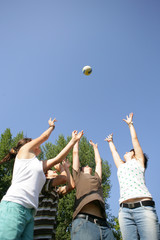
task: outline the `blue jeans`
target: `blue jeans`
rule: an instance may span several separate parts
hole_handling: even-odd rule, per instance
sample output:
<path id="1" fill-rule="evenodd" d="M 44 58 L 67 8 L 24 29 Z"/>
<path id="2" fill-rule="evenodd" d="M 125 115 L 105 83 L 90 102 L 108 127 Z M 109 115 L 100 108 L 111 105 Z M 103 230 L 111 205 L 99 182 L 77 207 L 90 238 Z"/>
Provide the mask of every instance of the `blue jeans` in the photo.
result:
<path id="1" fill-rule="evenodd" d="M 120 207 L 119 214 L 119 222 L 123 240 L 139 240 L 137 239 L 146 240 L 156 240 L 160 239 L 159 236 L 159 228 L 158 219 L 155 208 L 150 206 L 142 206 L 137 208 L 131 209 L 123 207 Z"/>
<path id="2" fill-rule="evenodd" d="M 74 240 L 113 240 L 115 239 L 112 232 L 108 227 L 104 226 L 100 226 L 85 219 L 79 218 L 74 220 L 73 219 L 72 226 L 71 239 Z"/>
<path id="3" fill-rule="evenodd" d="M 33 229 L 34 225 L 33 210 L 31 209 L 26 208 L 23 206 L 19 204 L 13 202 L 7 201 L 2 201 L 0 204 L 0 239 L 3 240 L 33 240 Z"/>

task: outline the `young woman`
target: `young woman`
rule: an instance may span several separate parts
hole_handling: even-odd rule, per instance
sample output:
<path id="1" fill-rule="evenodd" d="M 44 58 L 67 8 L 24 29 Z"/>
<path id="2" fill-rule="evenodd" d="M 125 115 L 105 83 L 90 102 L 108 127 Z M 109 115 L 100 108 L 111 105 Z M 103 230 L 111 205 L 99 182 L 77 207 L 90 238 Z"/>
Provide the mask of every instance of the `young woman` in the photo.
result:
<path id="1" fill-rule="evenodd" d="M 155 204 L 150 193 L 147 188 L 145 184 L 145 170 L 147 166 L 147 156 L 143 152 L 138 140 L 136 132 L 132 121 L 133 117 L 133 112 L 127 118 L 122 120 L 128 124 L 130 131 L 133 147 L 133 149 L 128 152 L 124 155 L 124 162 L 120 157 L 117 151 L 113 142 L 113 134 L 111 134 L 104 140 L 108 141 L 109 145 L 115 164 L 118 169 L 118 173 L 117 171 L 120 187 L 120 197 L 119 204 L 120 202 L 119 218 L 119 222 L 122 234 L 123 240 L 134 240 L 138 239 L 149 240 L 158 240 L 159 229 L 158 220 L 155 208 Z"/>
<path id="2" fill-rule="evenodd" d="M 55 123 L 56 119 L 53 120 L 49 119 L 49 128 L 39 137 L 33 140 L 29 138 L 25 138 L 19 141 L 16 148 L 12 149 L 8 155 L 3 159 L 2 159 L 0 163 L 10 160 L 11 157 L 15 156 L 15 160 L 13 172 L 12 183 L 10 187 L 0 203 L 0 239 L 7 240 L 28 240 L 33 239 L 34 213 L 36 212 L 38 205 L 38 200 L 39 194 L 46 180 L 45 173 L 54 165 L 62 161 L 66 156 L 72 148 L 75 143 L 82 137 L 83 131 L 77 133 L 77 131 L 73 131 L 71 140 L 66 146 L 55 158 L 43 161 L 39 161 L 37 157 L 41 151 L 39 146 L 48 139 L 51 133 L 55 127 Z"/>

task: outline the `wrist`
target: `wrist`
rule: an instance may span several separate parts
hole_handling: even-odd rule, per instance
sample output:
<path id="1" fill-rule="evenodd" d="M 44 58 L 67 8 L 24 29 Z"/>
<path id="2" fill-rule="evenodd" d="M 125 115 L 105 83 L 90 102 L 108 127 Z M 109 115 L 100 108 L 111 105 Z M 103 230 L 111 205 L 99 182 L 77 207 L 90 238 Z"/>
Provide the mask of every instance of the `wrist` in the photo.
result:
<path id="1" fill-rule="evenodd" d="M 132 124 L 133 126 L 133 121 L 129 122 L 131 123 L 128 123 L 129 128 Z"/>
<path id="2" fill-rule="evenodd" d="M 54 130 L 55 126 L 53 125 L 49 125 L 49 128 L 53 128 L 51 129 Z"/>
<path id="3" fill-rule="evenodd" d="M 76 143 L 77 142 L 75 137 L 72 137 L 70 141 L 71 144 L 74 144 L 75 147 Z"/>
<path id="4" fill-rule="evenodd" d="M 77 139 L 74 137 L 71 139 L 74 144 L 75 147 L 78 147 L 79 145 L 79 139 Z"/>
<path id="5" fill-rule="evenodd" d="M 64 167 L 64 170 L 67 174 L 69 172 L 69 168 L 68 167 Z"/>
<path id="6" fill-rule="evenodd" d="M 94 147 L 92 148 L 98 148 L 98 145 L 96 144 L 91 145 Z"/>

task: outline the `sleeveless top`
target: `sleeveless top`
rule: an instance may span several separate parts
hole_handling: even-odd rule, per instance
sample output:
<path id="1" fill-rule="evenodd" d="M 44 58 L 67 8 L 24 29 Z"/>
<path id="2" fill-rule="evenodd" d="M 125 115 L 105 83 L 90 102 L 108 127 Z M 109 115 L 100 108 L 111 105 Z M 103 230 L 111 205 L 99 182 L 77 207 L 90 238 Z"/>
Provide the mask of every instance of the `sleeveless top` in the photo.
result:
<path id="1" fill-rule="evenodd" d="M 120 187 L 120 196 L 119 203 L 121 203 L 126 200 L 134 198 L 140 198 L 147 197 L 152 198 L 152 197 L 145 184 L 145 170 L 136 159 L 132 159 L 123 164 L 121 164 L 117 171 L 118 178 Z"/>
<path id="2" fill-rule="evenodd" d="M 103 197 L 103 193 L 101 184 L 101 180 L 96 172 L 94 176 L 90 175 L 91 174 L 86 174 L 79 170 L 77 171 L 76 172 L 73 168 L 72 174 L 73 172 L 73 178 L 75 182 L 76 188 L 76 194 L 74 211 L 73 215 L 73 219 L 74 219 L 84 206 L 89 203 L 93 201 L 96 201 L 101 210 L 102 217 L 105 218 L 106 218 L 105 209 L 105 205 Z"/>
<path id="3" fill-rule="evenodd" d="M 16 157 L 14 165 L 12 181 L 12 183 L 4 197 L 1 199 L 7 201 L 11 201 L 22 205 L 27 208 L 33 208 L 36 210 L 38 206 L 38 198 L 42 188 L 46 180 L 45 173 L 44 175 L 43 168 L 43 162 L 39 160 L 38 160 L 36 156 L 32 157 L 34 158 L 28 159 L 19 159 Z"/>

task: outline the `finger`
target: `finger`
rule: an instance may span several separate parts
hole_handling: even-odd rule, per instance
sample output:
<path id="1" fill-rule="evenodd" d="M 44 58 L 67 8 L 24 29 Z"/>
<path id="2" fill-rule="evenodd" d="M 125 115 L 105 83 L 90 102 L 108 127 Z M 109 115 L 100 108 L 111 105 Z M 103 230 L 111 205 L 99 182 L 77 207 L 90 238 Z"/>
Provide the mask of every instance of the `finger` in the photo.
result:
<path id="1" fill-rule="evenodd" d="M 80 132 L 79 131 L 79 136 L 82 137 L 84 133 L 83 130 Z"/>
<path id="2" fill-rule="evenodd" d="M 53 120 L 53 124 L 55 122 L 57 122 L 56 118 L 54 118 Z"/>
<path id="3" fill-rule="evenodd" d="M 130 113 L 130 117 L 133 118 L 133 113 Z"/>
<path id="4" fill-rule="evenodd" d="M 89 142 L 93 147 L 94 144 L 92 140 L 90 140 Z"/>

